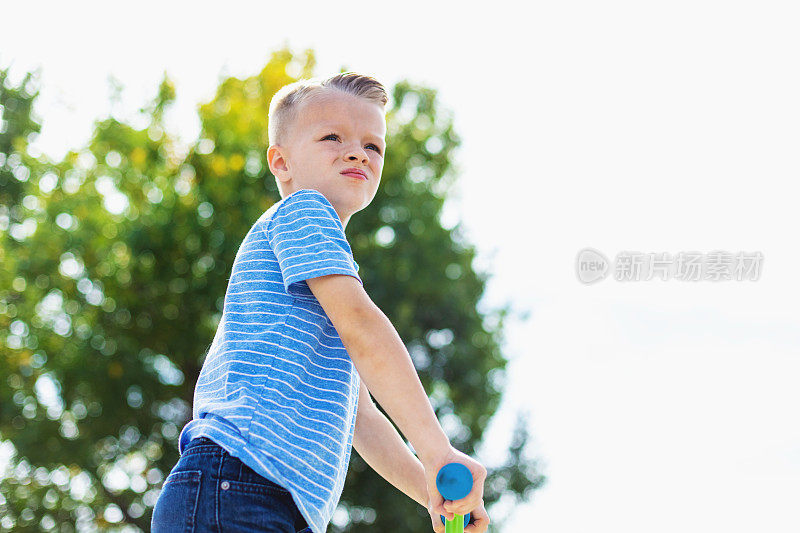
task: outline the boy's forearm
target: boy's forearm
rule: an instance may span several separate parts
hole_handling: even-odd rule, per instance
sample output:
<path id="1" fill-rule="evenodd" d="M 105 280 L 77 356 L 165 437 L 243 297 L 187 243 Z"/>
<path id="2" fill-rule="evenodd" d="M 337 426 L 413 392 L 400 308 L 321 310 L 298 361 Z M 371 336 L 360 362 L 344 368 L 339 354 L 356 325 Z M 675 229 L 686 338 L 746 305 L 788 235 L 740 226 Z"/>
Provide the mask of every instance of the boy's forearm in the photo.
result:
<path id="1" fill-rule="evenodd" d="M 353 445 L 357 452 L 371 468 L 399 490 L 427 509 L 427 488 L 424 469 L 421 462 L 415 457 L 392 424 L 379 410 L 375 409 L 368 414 L 362 413 L 358 415 L 353 441 Z"/>
<path id="2" fill-rule="evenodd" d="M 447 452 L 450 446 L 449 440 L 442 429 L 417 374 L 407 350 L 391 322 L 380 309 L 374 306 L 374 311 L 365 312 L 359 321 L 359 326 L 341 337 L 359 373 L 373 396 L 411 444 L 423 464 L 434 461 Z"/>

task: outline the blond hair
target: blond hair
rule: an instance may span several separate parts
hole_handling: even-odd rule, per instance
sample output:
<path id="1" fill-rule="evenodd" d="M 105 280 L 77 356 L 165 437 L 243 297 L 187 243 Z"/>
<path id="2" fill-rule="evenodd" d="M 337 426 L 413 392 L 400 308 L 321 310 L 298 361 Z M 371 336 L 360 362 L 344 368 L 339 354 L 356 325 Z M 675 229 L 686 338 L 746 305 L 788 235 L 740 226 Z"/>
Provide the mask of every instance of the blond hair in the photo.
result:
<path id="1" fill-rule="evenodd" d="M 344 72 L 322 80 L 316 78 L 299 80 L 283 87 L 275 93 L 270 104 L 268 119 L 268 134 L 270 146 L 285 142 L 289 128 L 295 119 L 301 104 L 320 92 L 333 89 L 362 98 L 385 107 L 388 102 L 388 95 L 383 85 L 372 77 L 351 72 Z"/>

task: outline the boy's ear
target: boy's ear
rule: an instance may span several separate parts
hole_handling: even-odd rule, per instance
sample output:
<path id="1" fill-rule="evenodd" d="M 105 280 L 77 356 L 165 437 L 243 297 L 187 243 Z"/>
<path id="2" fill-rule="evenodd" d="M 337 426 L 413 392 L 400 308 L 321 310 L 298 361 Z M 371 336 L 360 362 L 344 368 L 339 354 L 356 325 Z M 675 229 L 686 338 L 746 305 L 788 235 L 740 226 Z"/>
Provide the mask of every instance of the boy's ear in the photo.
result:
<path id="1" fill-rule="evenodd" d="M 267 155 L 268 165 L 273 175 L 277 177 L 280 174 L 288 171 L 287 161 L 280 147 L 276 145 L 272 145 L 268 147 Z"/>

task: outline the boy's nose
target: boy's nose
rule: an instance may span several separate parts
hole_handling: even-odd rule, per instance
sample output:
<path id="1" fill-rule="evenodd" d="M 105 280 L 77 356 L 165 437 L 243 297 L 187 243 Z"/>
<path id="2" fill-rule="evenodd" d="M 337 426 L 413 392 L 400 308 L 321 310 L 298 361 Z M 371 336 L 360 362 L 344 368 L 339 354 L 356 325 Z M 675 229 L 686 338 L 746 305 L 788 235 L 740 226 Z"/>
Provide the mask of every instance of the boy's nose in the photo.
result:
<path id="1" fill-rule="evenodd" d="M 365 163 L 369 162 L 368 161 L 368 156 L 365 150 L 358 148 L 354 148 L 345 153 L 345 160 L 352 161 L 359 160 Z"/>

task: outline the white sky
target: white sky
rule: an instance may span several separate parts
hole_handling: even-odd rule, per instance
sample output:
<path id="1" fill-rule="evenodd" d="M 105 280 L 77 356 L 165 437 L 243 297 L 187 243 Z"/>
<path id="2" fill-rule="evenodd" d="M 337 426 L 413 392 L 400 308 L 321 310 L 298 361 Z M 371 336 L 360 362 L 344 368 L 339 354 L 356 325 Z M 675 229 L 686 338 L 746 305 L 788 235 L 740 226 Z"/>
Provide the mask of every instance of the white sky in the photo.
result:
<path id="1" fill-rule="evenodd" d="M 477 7 L 455 2 L 349 3 L 304 2 L 301 9 L 264 7 L 254 2 L 145 2 L 115 9 L 105 2 L 28 2 L 3 5 L 0 64 L 19 72 L 41 66 L 43 89 L 37 109 L 46 120 L 38 146 L 53 158 L 87 143 L 94 121 L 110 111 L 107 77 L 113 75 L 125 85 L 120 113 L 127 117 L 152 98 L 165 70 L 177 82 L 177 108 L 168 118 L 172 132 L 188 142 L 200 131 L 194 105 L 212 98 L 221 73 L 242 77 L 257 74 L 271 53 L 286 41 L 297 53 L 310 46 L 317 52 L 319 75 L 337 72 L 340 66 L 374 75 L 388 86 L 405 77 L 438 89 L 443 106 L 452 109 L 463 144 L 456 161 L 462 176 L 447 210 L 448 220 L 462 220 L 481 252 L 479 263 L 493 274 L 486 303 L 510 302 L 531 315 L 508 326 L 506 353 L 511 359 L 507 397 L 491 428 L 483 460 L 490 464 L 507 442 L 514 413 L 523 408 L 531 414 L 532 454 L 543 459 L 549 482 L 529 504 L 493 512 L 512 515 L 505 531 L 570 532 L 795 532 L 800 526 L 800 428 L 798 421 L 800 362 L 797 187 L 800 98 L 798 11 L 792 2 L 556 2 L 524 4 L 497 1 Z M 612 259 L 618 252 L 759 251 L 765 256 L 759 281 L 605 281 L 586 286 L 576 279 L 574 259 L 581 248 L 594 247 Z"/>

